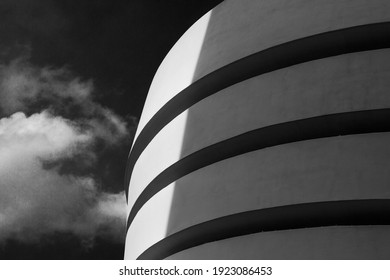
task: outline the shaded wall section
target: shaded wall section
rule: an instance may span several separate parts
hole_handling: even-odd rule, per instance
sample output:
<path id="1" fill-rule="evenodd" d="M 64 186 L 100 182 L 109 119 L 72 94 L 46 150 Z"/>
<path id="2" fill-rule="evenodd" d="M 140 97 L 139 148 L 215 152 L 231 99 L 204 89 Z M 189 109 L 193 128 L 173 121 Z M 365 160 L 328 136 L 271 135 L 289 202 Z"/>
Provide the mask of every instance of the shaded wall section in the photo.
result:
<path id="1" fill-rule="evenodd" d="M 350 135 L 319 139 L 276 146 L 240 155 L 208 165 L 185 176 L 176 181 L 167 236 L 203 222 L 242 212 L 278 206 L 312 202 L 390 198 L 389 177 L 390 150 L 388 144 L 390 133 Z M 390 49 L 381 49 L 372 51 L 351 53 L 307 62 L 254 77 L 219 91 L 189 108 L 181 159 L 206 147 L 248 131 L 272 125 L 324 115 L 384 108 L 389 108 Z M 230 63 L 264 49 L 293 40 L 329 31 L 388 20 L 390 15 L 383 10 L 388 4 L 384 1 L 341 1 L 335 2 L 322 1 L 226 1 L 213 10 L 198 64 L 194 81 Z M 353 226 L 349 227 L 289 230 L 282 233 L 261 233 L 205 244 L 172 256 L 171 258 L 199 259 L 210 258 L 222 259 L 229 258 L 387 258 L 386 249 L 389 245 L 386 237 L 387 227 Z M 312 237 L 322 239 L 314 247 L 306 241 Z M 377 246 L 378 236 L 382 236 L 383 250 Z M 270 246 L 268 250 L 256 250 L 256 246 Z M 362 238 L 365 246 L 357 246 Z M 326 130 L 327 123 L 321 123 Z"/>

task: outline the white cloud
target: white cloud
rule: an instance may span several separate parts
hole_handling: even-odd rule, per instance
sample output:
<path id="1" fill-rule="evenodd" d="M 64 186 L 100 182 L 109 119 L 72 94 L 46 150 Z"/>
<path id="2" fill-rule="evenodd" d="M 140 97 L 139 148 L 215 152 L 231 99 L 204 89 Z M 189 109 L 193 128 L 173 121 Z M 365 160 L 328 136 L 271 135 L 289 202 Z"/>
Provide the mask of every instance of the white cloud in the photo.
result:
<path id="1" fill-rule="evenodd" d="M 105 234 L 115 238 L 123 236 L 126 217 L 126 204 L 123 192 L 118 194 L 107 193 L 99 191 L 92 176 L 80 176 L 60 174 L 56 168 L 48 169 L 42 167 L 42 162 L 65 158 L 71 158 L 79 154 L 88 154 L 88 158 L 94 158 L 90 148 L 96 139 L 100 138 L 108 145 L 116 145 L 128 136 L 128 129 L 122 118 L 93 100 L 94 87 L 92 81 L 86 81 L 74 76 L 66 69 L 41 68 L 31 65 L 26 58 L 19 58 L 5 65 L 0 65 L 0 110 L 6 117 L 0 119 L 0 241 L 11 236 L 20 240 L 29 241 L 38 239 L 45 234 L 57 232 L 71 232 L 87 240 L 92 240 L 97 235 Z M 71 120 L 64 117 L 54 115 L 57 111 L 52 106 L 67 106 L 70 104 L 79 106 L 78 118 Z M 49 107 L 40 112 L 27 116 L 24 112 L 28 111 L 31 103 L 40 100 L 49 101 Z M 69 103 L 61 103 L 65 100 Z"/>
<path id="2" fill-rule="evenodd" d="M 50 155 L 53 157 L 59 154 L 63 155 L 64 152 L 70 153 L 76 144 L 86 144 L 93 140 L 93 135 L 89 132 L 85 132 L 81 133 L 71 121 L 59 117 L 55 117 L 44 111 L 41 113 L 31 115 L 28 119 L 23 112 L 16 113 L 7 118 L 0 119 L 0 154 L 3 159 L 5 157 L 3 153 L 14 156 L 18 153 L 22 159 L 33 155 L 38 155 L 46 157 Z"/>
<path id="3" fill-rule="evenodd" d="M 26 55 L 12 61 L 8 64 L 0 65 L 0 108 L 3 113 L 7 115 L 20 111 L 26 111 L 33 102 L 39 102 L 43 100 L 49 104 L 50 109 L 56 113 L 56 109 L 63 110 L 68 106 L 73 109 L 72 105 L 76 105 L 80 112 L 76 112 L 79 116 L 78 122 L 85 125 L 90 128 L 95 135 L 102 138 L 110 144 L 114 144 L 128 135 L 126 124 L 120 117 L 110 110 L 102 106 L 93 100 L 93 96 L 94 86 L 91 80 L 83 80 L 75 76 L 65 68 L 37 67 L 28 62 Z"/>
<path id="4" fill-rule="evenodd" d="M 28 62 L 25 57 L 21 57 L 10 62 L 9 64 L 0 66 L 0 95 L 1 101 L 0 108 L 7 114 L 26 109 L 28 102 L 38 98 L 63 98 L 68 97 L 79 103 L 86 101 L 90 96 L 93 89 L 93 85 L 92 81 L 82 81 L 78 78 L 71 77 L 70 72 L 64 68 L 56 69 L 45 67 L 43 68 L 35 67 Z"/>
<path id="5" fill-rule="evenodd" d="M 108 143 L 112 145 L 116 144 L 117 141 L 128 134 L 128 129 L 127 131 L 126 123 L 117 116 L 112 112 L 105 108 L 101 107 L 97 109 L 101 117 L 97 118 L 92 118 L 83 122 L 91 128 L 95 136 L 105 140 Z"/>
<path id="6" fill-rule="evenodd" d="M 0 238 L 16 237 L 22 240 L 33 240 L 44 234 L 59 231 L 72 232 L 84 238 L 90 238 L 98 234 L 100 228 L 104 227 L 112 229 L 105 233 L 115 236 L 121 235 L 125 219 L 125 201 L 123 193 L 117 194 L 99 193 L 92 178 L 61 175 L 54 171 L 42 168 L 40 159 L 55 158 L 66 153 L 70 156 L 76 145 L 88 143 L 93 136 L 81 132 L 67 120 L 59 117 L 54 117 L 44 112 L 27 117 L 22 113 L 16 113 L 0 121 Z"/>

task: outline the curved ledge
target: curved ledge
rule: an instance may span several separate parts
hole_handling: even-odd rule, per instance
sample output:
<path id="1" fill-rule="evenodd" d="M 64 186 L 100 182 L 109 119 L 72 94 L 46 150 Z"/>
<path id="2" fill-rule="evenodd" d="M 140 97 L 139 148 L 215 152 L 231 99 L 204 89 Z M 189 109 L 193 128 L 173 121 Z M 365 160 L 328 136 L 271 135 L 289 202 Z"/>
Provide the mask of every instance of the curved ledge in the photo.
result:
<path id="1" fill-rule="evenodd" d="M 223 160 L 257 150 L 265 148 L 299 141 L 336 136 L 390 131 L 390 109 L 379 109 L 375 110 L 371 110 L 352 112 L 334 114 L 293 121 L 265 127 L 250 131 L 214 144 L 191 154 L 170 166 L 153 179 L 136 200 L 130 212 L 127 224 L 128 229 L 138 212 L 148 200 L 161 190 L 173 182 L 184 176 L 201 168 Z"/>
<path id="2" fill-rule="evenodd" d="M 207 243 L 229 238 L 261 232 L 305 228 L 329 226 L 386 225 L 390 225 L 390 199 L 370 199 L 368 200 L 352 200 L 319 202 L 282 206 L 243 212 L 215 219 L 195 225 L 173 234 L 156 243 L 140 255 L 137 259 L 163 259 L 178 252 Z"/>
<path id="3" fill-rule="evenodd" d="M 264 50 L 243 58 L 227 65 L 209 74 L 198 80 L 180 92 L 163 106 L 150 120 L 145 126 L 135 141 L 127 163 L 125 175 L 125 184 L 126 198 L 128 198 L 128 187 L 132 171 L 137 160 L 145 148 L 161 129 L 177 116 L 184 111 L 201 100 L 219 91 L 232 85 L 252 77 L 301 63 L 328 57 L 349 53 L 385 48 L 390 48 L 390 22 L 385 22 L 353 27 L 319 34 L 292 41 Z"/>

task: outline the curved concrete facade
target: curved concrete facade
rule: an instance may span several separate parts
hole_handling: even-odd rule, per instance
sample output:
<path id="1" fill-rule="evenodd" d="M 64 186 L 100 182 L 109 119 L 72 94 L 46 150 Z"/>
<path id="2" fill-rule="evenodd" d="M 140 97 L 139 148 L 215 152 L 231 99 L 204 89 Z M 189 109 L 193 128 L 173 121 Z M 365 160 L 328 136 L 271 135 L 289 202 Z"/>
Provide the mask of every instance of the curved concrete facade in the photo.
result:
<path id="1" fill-rule="evenodd" d="M 369 259 L 390 258 L 390 165 L 390 2 L 386 0 L 261 0 L 227 1 L 221 3 L 192 26 L 175 45 L 160 66 L 152 83 L 128 161 L 125 186 L 128 191 L 128 227 L 125 258 L 214 259 Z"/>

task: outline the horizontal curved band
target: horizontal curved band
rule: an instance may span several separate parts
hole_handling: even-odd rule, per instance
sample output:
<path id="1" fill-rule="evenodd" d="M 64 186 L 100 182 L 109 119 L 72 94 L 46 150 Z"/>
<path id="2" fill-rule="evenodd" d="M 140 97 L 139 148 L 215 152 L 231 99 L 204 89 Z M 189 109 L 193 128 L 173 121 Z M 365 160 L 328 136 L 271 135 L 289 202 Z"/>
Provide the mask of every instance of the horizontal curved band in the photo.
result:
<path id="1" fill-rule="evenodd" d="M 184 111 L 203 99 L 217 92 L 234 84 L 259 75 L 294 65 L 318 59 L 349 53 L 385 48 L 390 48 L 390 22 L 385 22 L 358 26 L 328 32 L 299 39 L 275 46 L 240 59 L 221 68 L 209 74 L 198 80 L 183 90 L 166 103 L 150 120 L 141 131 L 134 144 L 128 159 L 125 174 L 125 184 L 126 198 L 128 198 L 128 187 L 131 175 L 136 162 L 143 151 L 160 130 L 177 116 Z"/>
<path id="2" fill-rule="evenodd" d="M 257 150 L 283 144 L 320 138 L 357 134 L 381 132 L 386 132 L 390 131 L 390 109 L 378 109 L 370 110 L 333 114 L 282 123 L 252 130 L 209 146 L 193 153 L 183 158 L 167 168 L 150 182 L 136 200 L 130 212 L 127 223 L 127 229 L 129 227 L 138 212 L 148 200 L 161 190 L 173 182 L 186 175 L 199 169 L 223 160 Z"/>
<path id="3" fill-rule="evenodd" d="M 390 199 L 370 199 L 366 200 L 350 200 L 318 202 L 290 205 L 261 209 L 239 213 L 215 219 L 198 224 L 185 229 L 171 235 L 158 242 L 150 247 L 137 258 L 140 259 L 163 259 L 178 252 L 207 243 L 229 238 L 262 232 L 293 229 L 329 226 L 387 225 L 390 225 Z"/>

